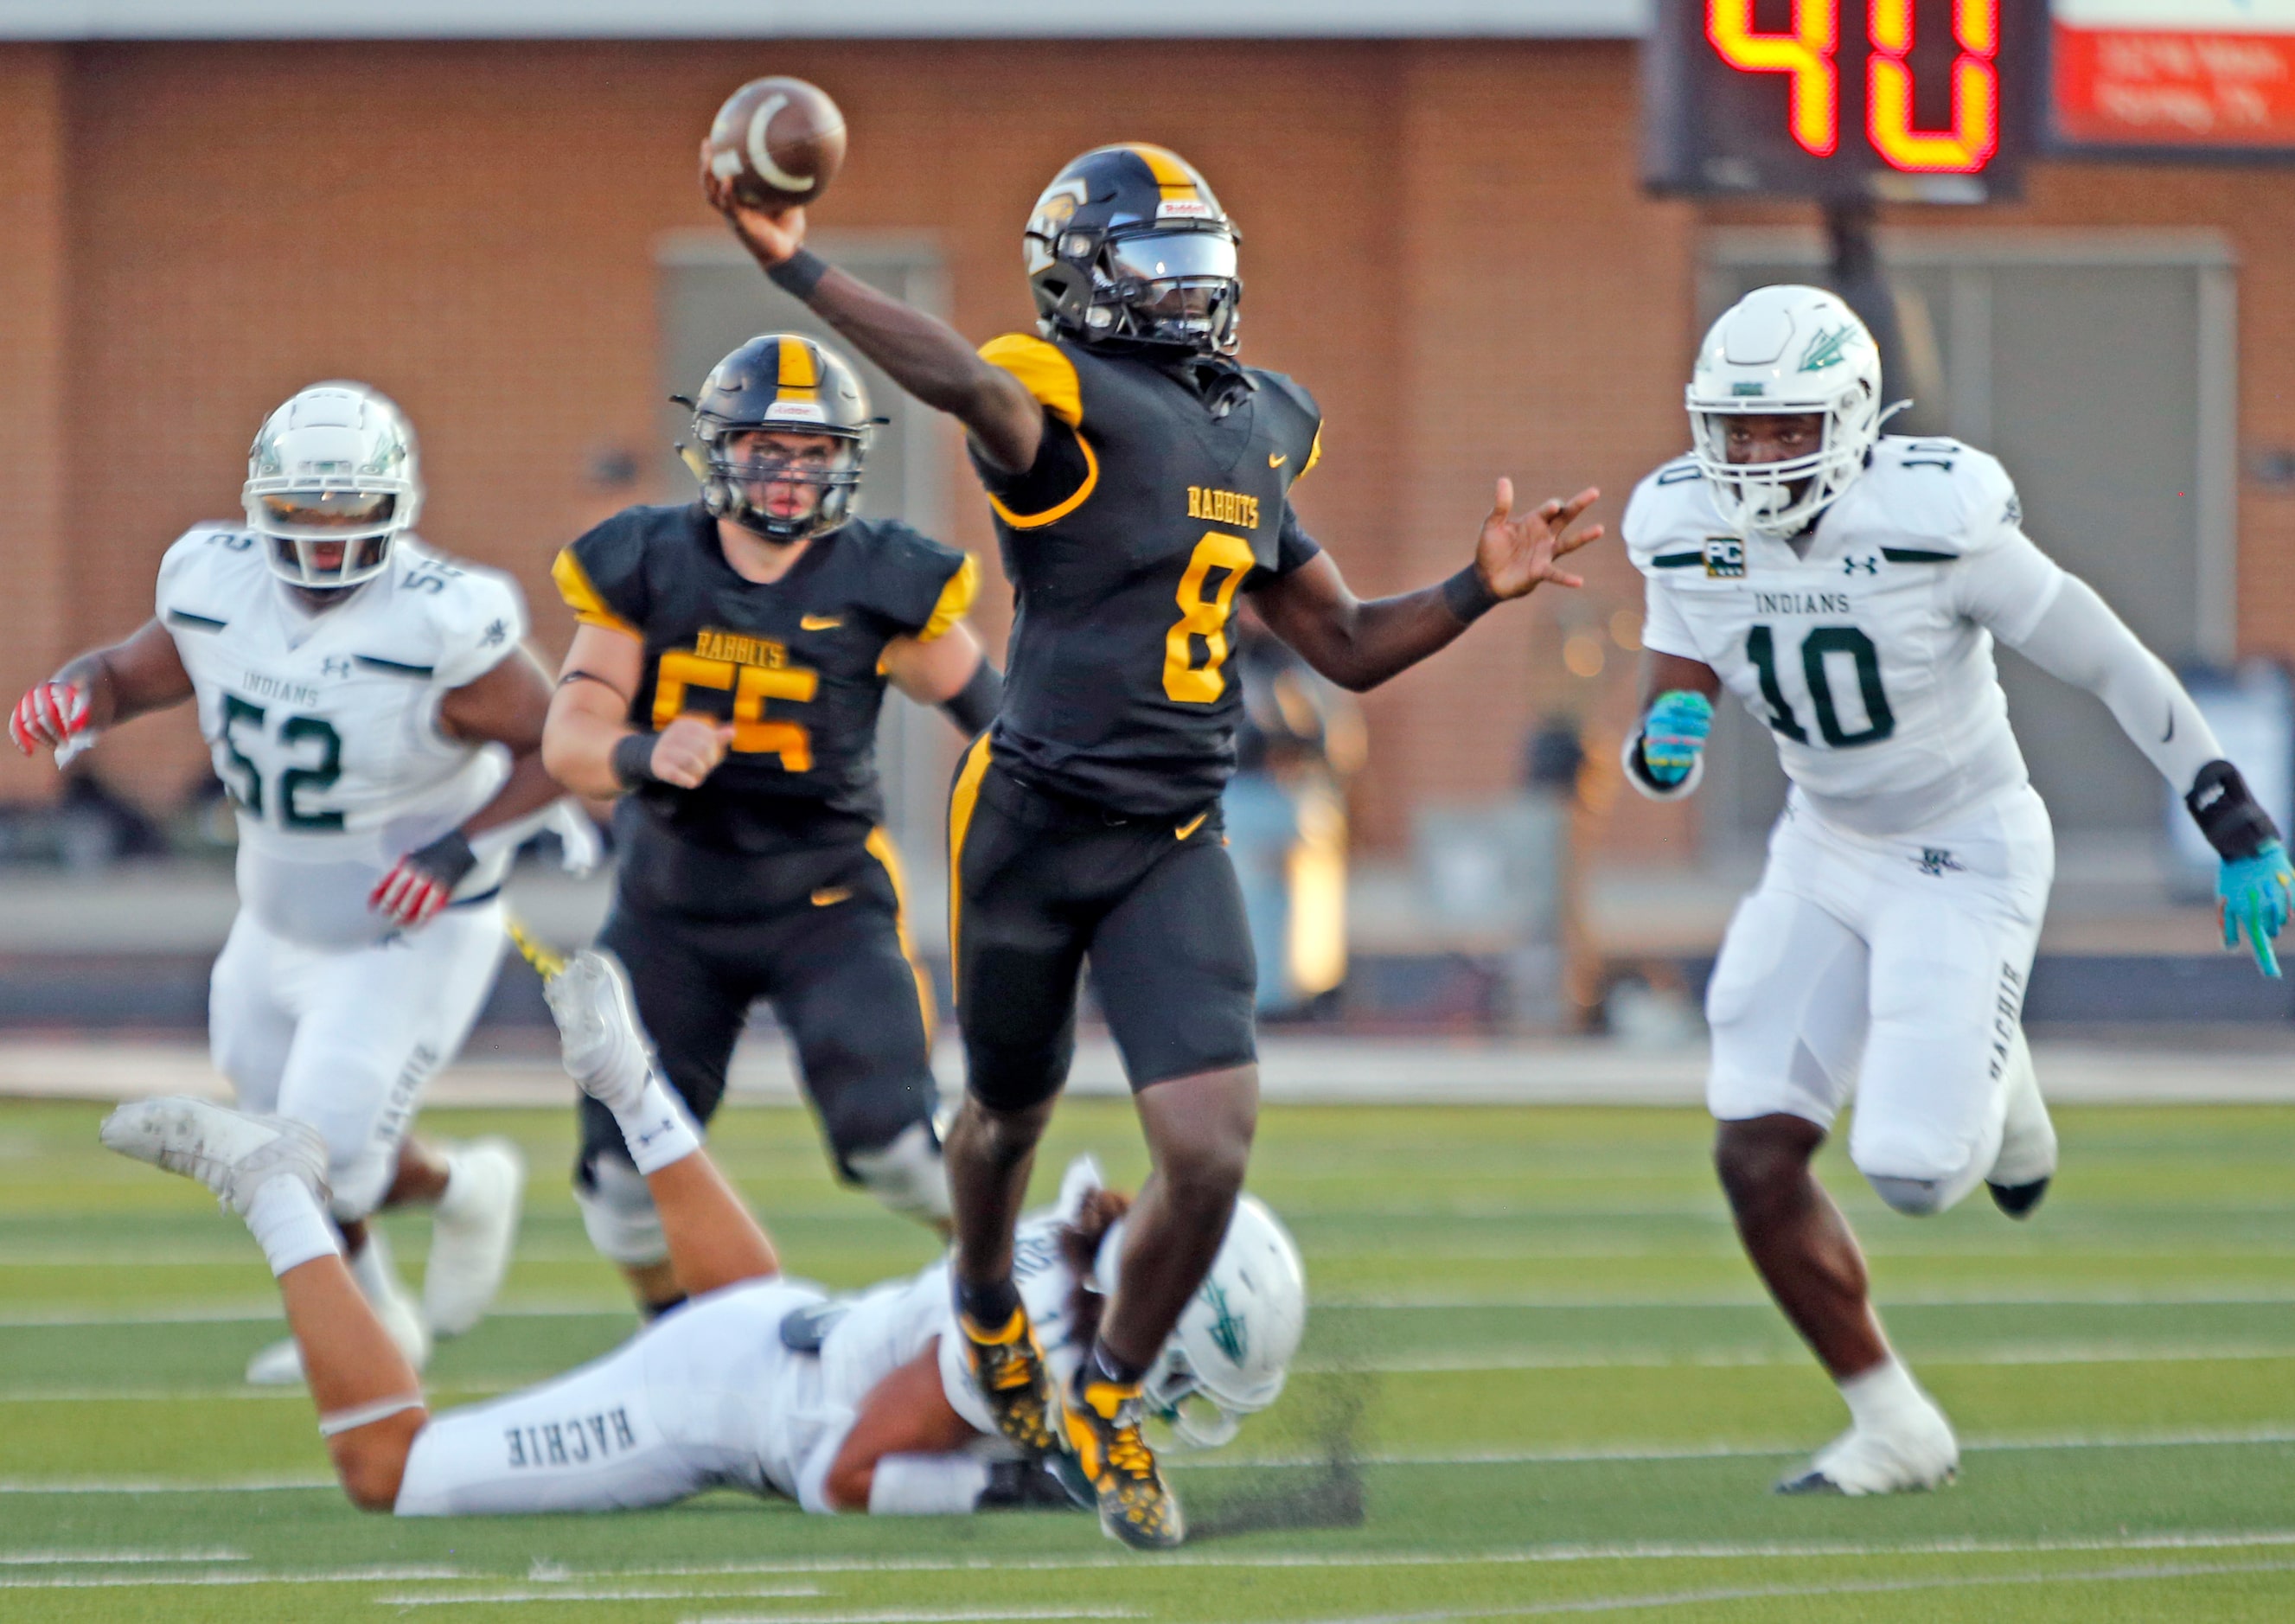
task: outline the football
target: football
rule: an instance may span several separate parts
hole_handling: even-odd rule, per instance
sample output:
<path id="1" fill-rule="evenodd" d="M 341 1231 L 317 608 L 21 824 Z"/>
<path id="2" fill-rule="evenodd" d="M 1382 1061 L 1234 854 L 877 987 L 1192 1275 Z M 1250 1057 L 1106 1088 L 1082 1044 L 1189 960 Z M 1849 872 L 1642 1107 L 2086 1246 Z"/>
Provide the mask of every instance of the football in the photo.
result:
<path id="1" fill-rule="evenodd" d="M 845 151 L 846 135 L 843 115 L 834 101 L 816 86 L 791 77 L 766 77 L 744 84 L 719 108 L 706 143 L 704 161 L 712 175 L 729 184 L 741 202 L 769 209 L 812 204 L 823 194 L 837 171 Z"/>

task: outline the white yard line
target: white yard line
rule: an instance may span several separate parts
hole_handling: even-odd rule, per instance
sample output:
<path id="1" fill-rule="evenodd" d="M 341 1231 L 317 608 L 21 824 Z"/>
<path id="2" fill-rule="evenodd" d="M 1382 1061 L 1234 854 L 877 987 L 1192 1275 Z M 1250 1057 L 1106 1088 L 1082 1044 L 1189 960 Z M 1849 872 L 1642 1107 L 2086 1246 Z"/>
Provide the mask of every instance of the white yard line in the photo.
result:
<path id="1" fill-rule="evenodd" d="M 2061 1583 L 2105 1583 L 2209 1577 L 2243 1573 L 2295 1571 L 2295 1563 L 2179 1564 L 2021 1574 L 1951 1576 L 1894 1580 L 1853 1580 L 1825 1585 L 1745 1586 L 1694 1591 L 1569 1599 L 1479 1608 L 1397 1613 L 1336 1615 L 1312 1624 L 1442 1624 L 1450 1620 L 1517 1618 L 1665 1609 L 1758 1599 L 1795 1599 Z"/>
<path id="2" fill-rule="evenodd" d="M 24 1566 L 105 1565 L 152 1563 L 235 1563 L 251 1560 L 246 1554 L 229 1550 L 205 1550 L 184 1552 L 95 1551 L 55 1551 L 0 1552 L 0 1567 Z"/>
<path id="3" fill-rule="evenodd" d="M 1657 1443 L 1455 1453 L 1363 1452 L 1352 1458 L 1360 1465 L 1450 1468 L 1525 1465 L 1560 1465 L 1788 1457 L 1806 1452 L 1814 1446 L 1804 1439 L 1783 1441 L 1685 1445 Z M 2102 1435 L 1963 1440 L 1964 1452 L 1997 1452 L 2275 1446 L 2295 1443 L 2295 1428 L 2270 1427 L 2152 1435 Z M 0 1480 L 0 1495 L 109 1495 L 253 1493 L 333 1489 L 332 1478 L 311 1476 L 214 1481 L 93 1480 L 44 1481 L 30 1480 Z M 1328 1465 L 1322 1456 L 1231 1457 L 1176 1454 L 1169 1458 L 1175 1468 L 1192 1472 L 1224 1469 L 1319 1469 Z"/>
<path id="4" fill-rule="evenodd" d="M 192 1574 L 143 1573 L 99 1573 L 29 1577 L 0 1575 L 0 1590 L 60 1590 L 137 1587 L 166 1588 L 319 1584 L 329 1585 L 466 1579 L 473 1576 L 453 1568 L 370 1567 L 352 1569 L 302 1571 L 263 1571 L 238 1570 Z"/>
<path id="5" fill-rule="evenodd" d="M 681 1624 L 990 1624 L 1000 1620 L 1109 1620 L 1147 1617 L 1136 1610 L 1117 1608 L 1046 1607 L 985 1610 L 862 1612 L 752 1614 L 702 1615 L 679 1620 Z"/>
<path id="6" fill-rule="evenodd" d="M 1614 1298 L 1563 1293 L 1453 1294 L 1335 1296 L 1313 1304 L 1316 1314 L 1465 1311 L 1674 1311 L 1770 1310 L 1767 1298 L 1741 1293 L 1653 1298 Z M 2204 1290 L 2185 1293 L 2101 1288 L 2088 1292 L 1901 1292 L 1884 1296 L 1876 1305 L 1883 1311 L 1898 1308 L 2080 1307 L 2159 1308 L 2295 1305 L 2295 1289 Z M 284 1322 L 276 1301 L 214 1308 L 90 1310 L 78 1306 L 0 1313 L 0 1331 L 201 1324 Z M 543 1301 L 497 1306 L 490 1318 L 607 1318 L 636 1325 L 625 1303 Z"/>
<path id="7" fill-rule="evenodd" d="M 1700 1353 L 1632 1348 L 1592 1355 L 1534 1349 L 1499 1349 L 1390 1357 L 1361 1361 L 1306 1359 L 1294 1365 L 1295 1372 L 1330 1375 L 1451 1375 L 1486 1372 L 1676 1369 L 1799 1368 L 1809 1361 L 1799 1350 L 1745 1350 Z M 2149 1348 L 2124 1342 L 2089 1344 L 2007 1345 L 1997 1349 L 1932 1353 L 1920 1359 L 1922 1367 L 2005 1367 L 2155 1363 L 2259 1362 L 2295 1359 L 2295 1344 L 2232 1343 Z M 221 1383 L 208 1386 L 141 1387 L 0 1387 L 0 1403 L 188 1403 L 258 1401 L 307 1403 L 307 1396 L 300 1387 L 265 1388 Z M 550 1380 L 558 1372 L 538 1371 L 524 1378 L 477 1379 L 441 1383 L 436 1391 L 476 1398 L 496 1397 Z"/>
<path id="8" fill-rule="evenodd" d="M 589 1588 L 559 1587 L 489 1591 L 471 1589 L 443 1593 L 405 1593 L 372 1597 L 377 1604 L 406 1608 L 425 1606 L 632 1601 L 689 1601 L 715 1599 L 814 1599 L 823 1595 L 819 1586 L 761 1587 L 702 1593 L 690 1588 Z"/>

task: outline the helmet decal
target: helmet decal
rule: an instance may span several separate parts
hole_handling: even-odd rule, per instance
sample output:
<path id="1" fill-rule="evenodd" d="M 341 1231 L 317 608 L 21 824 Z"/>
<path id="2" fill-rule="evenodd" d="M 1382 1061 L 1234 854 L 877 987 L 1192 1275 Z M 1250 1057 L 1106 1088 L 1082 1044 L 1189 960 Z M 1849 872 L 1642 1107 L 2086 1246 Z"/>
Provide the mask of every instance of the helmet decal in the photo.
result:
<path id="1" fill-rule="evenodd" d="M 1842 363 L 1845 358 L 1845 348 L 1851 337 L 1851 330 L 1845 324 L 1815 333 L 1801 358 L 1798 370 L 1804 372 L 1821 371 Z"/>
<path id="2" fill-rule="evenodd" d="M 1239 1365 L 1248 1358 L 1249 1340 L 1247 1328 L 1244 1321 L 1230 1310 L 1224 1290 L 1217 1280 L 1206 1277 L 1201 1294 L 1213 1309 L 1214 1317 L 1208 1332 L 1214 1343 L 1232 1361 Z"/>

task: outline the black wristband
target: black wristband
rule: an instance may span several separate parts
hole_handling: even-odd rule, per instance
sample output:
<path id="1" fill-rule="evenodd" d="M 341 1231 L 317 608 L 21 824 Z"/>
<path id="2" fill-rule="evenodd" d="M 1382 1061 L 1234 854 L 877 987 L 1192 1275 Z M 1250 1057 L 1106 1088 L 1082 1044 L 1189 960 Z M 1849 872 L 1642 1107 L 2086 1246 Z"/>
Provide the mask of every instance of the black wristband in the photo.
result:
<path id="1" fill-rule="evenodd" d="M 2227 761 L 2220 759 L 2208 763 L 2197 773 L 2192 788 L 2184 797 L 2185 805 L 2211 847 L 2227 862 L 2254 856 L 2264 845 L 2279 838 L 2279 832 L 2268 814 L 2253 798 L 2239 771 Z"/>
<path id="2" fill-rule="evenodd" d="M 968 739 L 985 731 L 992 722 L 1000 707 L 1004 685 L 1000 673 L 984 657 L 979 663 L 973 676 L 959 692 L 941 703 L 940 707 Z"/>
<path id="3" fill-rule="evenodd" d="M 651 755 L 660 735 L 657 732 L 633 732 L 617 741 L 611 753 L 610 762 L 614 777 L 626 788 L 659 781 L 651 768 Z"/>
<path id="4" fill-rule="evenodd" d="M 828 262 L 804 247 L 799 247 L 790 257 L 765 270 L 768 279 L 778 287 L 802 301 L 807 300 L 829 268 Z"/>
<path id="5" fill-rule="evenodd" d="M 423 869 L 442 889 L 451 893 L 476 866 L 478 860 L 468 839 L 458 828 L 408 854 L 406 860 Z"/>
<path id="6" fill-rule="evenodd" d="M 1471 564 L 1441 583 L 1444 604 L 1455 616 L 1464 624 L 1470 624 L 1501 601 L 1483 582 L 1476 567 Z"/>

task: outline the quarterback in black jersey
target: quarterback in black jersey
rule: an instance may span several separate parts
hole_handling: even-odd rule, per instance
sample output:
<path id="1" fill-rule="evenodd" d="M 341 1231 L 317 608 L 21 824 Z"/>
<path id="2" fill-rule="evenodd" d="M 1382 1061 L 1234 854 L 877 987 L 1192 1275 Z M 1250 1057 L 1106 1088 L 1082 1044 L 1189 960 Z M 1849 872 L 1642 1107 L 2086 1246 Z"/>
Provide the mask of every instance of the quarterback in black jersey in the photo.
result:
<path id="1" fill-rule="evenodd" d="M 854 507 L 872 418 L 852 366 L 809 338 L 766 334 L 723 358 L 697 399 L 691 461 L 704 486 L 701 502 L 625 510 L 562 551 L 553 575 L 579 623 L 544 734 L 544 758 L 560 782 L 586 795 L 614 797 L 620 864 L 615 905 L 600 939 L 623 960 L 669 1081 L 705 1123 L 722 1098 L 730 1056 L 753 1002 L 768 999 L 788 1035 L 839 1171 L 896 1210 L 943 1227 L 949 1212 L 928 1059 L 934 996 L 908 935 L 898 857 L 885 830 L 875 757 L 877 722 L 887 680 L 920 702 L 943 704 L 969 736 L 992 718 L 1000 683 L 961 619 L 977 590 L 976 563 L 902 524 L 859 518 Z M 576 1185 L 593 1243 L 628 1270 L 645 1306 L 658 1311 L 679 1298 L 657 1219 L 609 1114 L 585 1099 Z"/>
<path id="2" fill-rule="evenodd" d="M 1221 842 L 1218 795 L 1232 769 L 1239 687 L 1227 668 L 1237 593 L 1248 593 L 1267 624 L 1326 676 L 1354 690 L 1372 687 L 1448 644 L 1486 609 L 1547 582 L 1578 585 L 1557 561 L 1601 533 L 1571 529 L 1596 491 L 1516 516 L 1504 479 L 1469 564 L 1448 582 L 1393 599 L 1360 602 L 1296 518 L 1287 493 L 1320 455 L 1320 412 L 1298 384 L 1237 362 L 1237 233 L 1199 174 L 1165 149 L 1131 143 L 1095 149 L 1066 166 L 1039 199 L 1023 240 L 1040 332 L 997 338 L 976 353 L 948 327 L 868 287 L 804 250 L 803 210 L 768 213 L 743 204 L 703 164 L 703 186 L 764 269 L 912 394 L 961 420 L 990 500 L 1017 608 L 1002 710 L 963 760 L 951 800 L 951 939 L 968 1064 L 968 1096 L 949 1137 L 960 1320 L 975 1376 L 1008 1435 L 1026 1449 L 1069 1448 L 1098 1486 L 1104 1527 L 1132 1546 L 1165 1547 L 1184 1537 L 1180 1512 L 1139 1431 L 1142 1375 L 1206 1275 L 1243 1182 L 1256 1114 L 1253 958 L 1237 884 Z M 1120 1282 L 1093 1352 L 1066 1394 L 1053 1395 L 1010 1278 L 1012 1234 L 1035 1147 L 1071 1057 L 1078 973 L 1086 961 L 1134 1090 L 1156 1169 L 1133 1211 Z"/>

